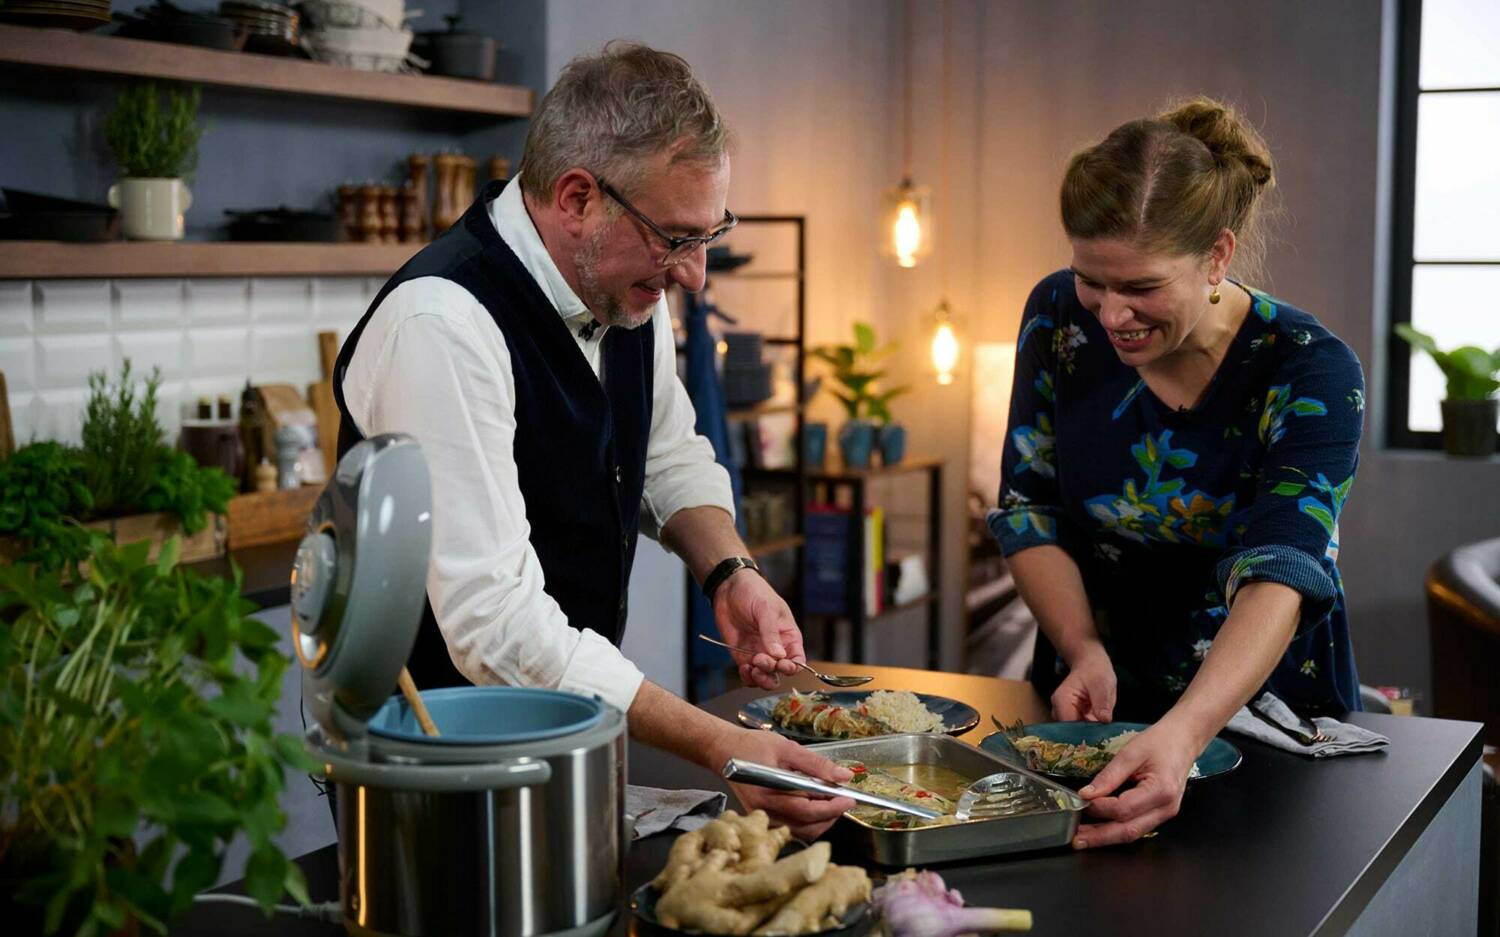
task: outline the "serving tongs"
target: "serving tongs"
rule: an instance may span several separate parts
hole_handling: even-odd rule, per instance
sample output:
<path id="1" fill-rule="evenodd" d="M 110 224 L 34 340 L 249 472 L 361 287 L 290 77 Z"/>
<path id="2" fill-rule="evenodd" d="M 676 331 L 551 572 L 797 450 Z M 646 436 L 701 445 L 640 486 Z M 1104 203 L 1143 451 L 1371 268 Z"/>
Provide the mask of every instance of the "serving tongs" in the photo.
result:
<path id="1" fill-rule="evenodd" d="M 989 775 L 972 782 L 960 796 L 954 816 L 960 822 L 1015 816 L 1041 811 L 1058 809 L 1058 804 L 1027 778 L 1018 772 L 1006 771 Z"/>
<path id="2" fill-rule="evenodd" d="M 729 759 L 720 773 L 726 780 L 776 790 L 815 793 L 833 797 L 846 797 L 863 804 L 931 820 L 945 816 L 941 812 L 842 785 L 830 784 L 802 774 L 739 759 Z"/>

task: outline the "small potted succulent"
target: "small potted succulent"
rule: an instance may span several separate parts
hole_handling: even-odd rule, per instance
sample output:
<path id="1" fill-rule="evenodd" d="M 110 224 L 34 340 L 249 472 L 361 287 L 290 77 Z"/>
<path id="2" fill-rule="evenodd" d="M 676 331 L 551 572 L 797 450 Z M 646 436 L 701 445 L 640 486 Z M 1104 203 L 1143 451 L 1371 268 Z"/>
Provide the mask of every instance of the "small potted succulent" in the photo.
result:
<path id="1" fill-rule="evenodd" d="M 1413 346 L 1428 353 L 1443 372 L 1447 380 L 1446 396 L 1441 402 L 1444 450 L 1452 456 L 1485 456 L 1494 452 L 1496 444 L 1497 410 L 1500 404 L 1495 395 L 1500 388 L 1500 347 L 1490 352 L 1476 346 L 1463 346 L 1450 351 L 1440 351 L 1432 337 L 1403 323 L 1396 326 L 1396 333 Z"/>
<path id="2" fill-rule="evenodd" d="M 161 90 L 153 83 L 143 83 L 123 89 L 105 124 L 105 135 L 123 178 L 108 190 L 109 205 L 120 210 L 122 230 L 127 238 L 141 240 L 177 240 L 184 237 L 184 214 L 191 205 L 191 194 L 185 181 L 197 164 L 197 145 L 203 130 L 197 123 L 199 95 L 198 88 Z"/>
<path id="3" fill-rule="evenodd" d="M 871 455 L 877 443 L 877 427 L 883 456 L 888 465 L 904 456 L 905 429 L 891 424 L 890 401 L 910 389 L 906 385 L 882 391 L 876 387 L 884 372 L 873 367 L 895 349 L 894 345 L 877 346 L 876 334 L 869 324 L 856 322 L 853 328 L 854 344 L 817 346 L 810 355 L 832 366 L 832 378 L 843 388 L 831 391 L 844 407 L 849 418 L 839 431 L 838 439 L 845 466 L 849 468 L 865 468 L 870 465 Z"/>

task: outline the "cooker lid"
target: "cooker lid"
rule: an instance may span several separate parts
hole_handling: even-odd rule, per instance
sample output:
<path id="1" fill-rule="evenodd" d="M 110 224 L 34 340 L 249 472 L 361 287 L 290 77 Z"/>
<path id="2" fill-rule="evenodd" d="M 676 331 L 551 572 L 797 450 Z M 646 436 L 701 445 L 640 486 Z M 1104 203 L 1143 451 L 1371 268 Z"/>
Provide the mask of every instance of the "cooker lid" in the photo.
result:
<path id="1" fill-rule="evenodd" d="M 416 440 L 403 434 L 385 434 L 358 443 L 341 460 L 309 516 L 306 535 L 298 549 L 291 581 L 291 611 L 294 651 L 305 669 L 304 696 L 314 717 L 331 737 L 362 737 L 366 723 L 396 690 L 398 676 L 415 641 L 426 596 L 425 585 L 431 537 L 431 489 L 426 464 Z"/>
<path id="2" fill-rule="evenodd" d="M 542 741 L 583 732 L 601 723 L 605 709 L 601 702 L 574 693 L 545 689 L 489 686 L 445 688 L 421 693 L 434 721 L 443 729 L 441 737 L 425 737 L 408 702 L 401 696 L 389 698 L 369 722 L 370 734 L 384 738 L 442 746 L 507 745 Z"/>

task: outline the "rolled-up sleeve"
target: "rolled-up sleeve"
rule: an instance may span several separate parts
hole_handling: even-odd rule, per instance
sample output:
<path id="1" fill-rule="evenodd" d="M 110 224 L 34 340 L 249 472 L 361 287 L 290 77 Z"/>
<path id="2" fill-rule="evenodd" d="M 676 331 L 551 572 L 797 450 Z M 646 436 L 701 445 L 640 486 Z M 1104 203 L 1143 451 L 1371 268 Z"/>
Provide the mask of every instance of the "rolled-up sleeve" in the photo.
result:
<path id="1" fill-rule="evenodd" d="M 675 339 L 666 306 L 663 302 L 652 317 L 655 339 L 652 422 L 648 444 L 641 518 L 641 531 L 653 538 L 659 538 L 661 529 L 679 511 L 691 507 L 710 506 L 720 508 L 734 518 L 734 505 L 728 473 L 716 462 L 712 444 L 697 432 L 695 411 L 677 372 Z"/>
<path id="2" fill-rule="evenodd" d="M 1239 546 L 1226 552 L 1217 565 L 1217 578 L 1227 604 L 1231 606 L 1239 589 L 1251 581 L 1269 581 L 1284 584 L 1303 596 L 1298 631 L 1300 635 L 1327 616 L 1337 598 L 1338 520 L 1353 483 L 1362 428 L 1364 383 L 1358 359 L 1343 343 L 1329 334 L 1296 353 L 1295 357 L 1279 370 L 1267 392 L 1257 430 L 1266 449 L 1261 476 Z"/>
<path id="3" fill-rule="evenodd" d="M 456 668 L 474 683 L 555 688 L 601 698 L 624 711 L 633 700 L 644 676 L 615 646 L 593 630 L 572 628 L 560 606 L 544 591 L 544 571 L 529 539 L 530 532 L 513 453 L 515 430 L 514 383 L 502 334 L 475 326 L 489 317 L 467 291 L 446 280 L 424 278 L 410 281 L 393 290 L 373 317 L 389 326 L 368 330 L 352 359 L 343 389 L 355 423 L 365 435 L 390 432 L 410 433 L 422 445 L 433 487 L 433 543 L 427 583 L 428 596 Z"/>

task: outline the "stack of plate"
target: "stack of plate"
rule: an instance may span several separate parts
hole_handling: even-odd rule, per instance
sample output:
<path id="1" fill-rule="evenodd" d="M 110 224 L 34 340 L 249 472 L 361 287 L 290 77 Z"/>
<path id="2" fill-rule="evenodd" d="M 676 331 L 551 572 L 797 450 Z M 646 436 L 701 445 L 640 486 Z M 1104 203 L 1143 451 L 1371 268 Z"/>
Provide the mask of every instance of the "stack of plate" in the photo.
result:
<path id="1" fill-rule="evenodd" d="M 219 16 L 230 20 L 243 27 L 249 34 L 244 51 L 278 55 L 300 55 L 300 15 L 289 7 L 266 0 L 223 0 L 218 9 Z"/>
<path id="2" fill-rule="evenodd" d="M 408 55 L 414 34 L 405 27 L 406 14 L 403 0 L 304 0 L 300 7 L 307 19 L 303 41 L 310 54 L 318 60 L 361 70 L 386 72 L 411 71 L 414 64 L 426 64 Z"/>
<path id="3" fill-rule="evenodd" d="M 31 26 L 65 28 L 79 30 L 90 30 L 111 22 L 110 0 L 5 0 L 0 5 L 0 20 Z"/>

